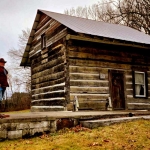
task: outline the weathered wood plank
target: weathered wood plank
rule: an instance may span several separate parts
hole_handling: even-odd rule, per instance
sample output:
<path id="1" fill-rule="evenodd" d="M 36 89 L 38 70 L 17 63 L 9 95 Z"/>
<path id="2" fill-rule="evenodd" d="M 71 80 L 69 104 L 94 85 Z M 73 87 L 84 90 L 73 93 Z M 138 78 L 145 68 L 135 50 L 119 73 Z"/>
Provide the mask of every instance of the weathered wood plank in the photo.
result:
<path id="1" fill-rule="evenodd" d="M 64 77 L 64 71 L 60 71 L 62 72 L 59 72 L 48 75 L 34 79 L 32 81 L 33 86 L 35 84 L 44 83 L 42 82 L 47 82 L 59 79 Z"/>
<path id="2" fill-rule="evenodd" d="M 46 69 L 51 68 L 57 65 L 58 64 L 64 63 L 65 58 L 63 57 L 65 56 L 61 56 L 56 59 L 50 60 L 49 61 L 48 63 L 47 63 L 34 68 L 33 67 L 32 74 L 38 73 L 36 72 L 40 72 Z"/>
<path id="3" fill-rule="evenodd" d="M 69 68 L 69 72 L 72 73 L 98 73 L 96 74 L 101 73 L 109 74 L 108 73 L 108 68 L 104 68 L 97 66 L 93 67 L 89 67 L 84 65 L 85 66 L 71 66 L 70 64 Z"/>
<path id="4" fill-rule="evenodd" d="M 58 41 L 64 37 L 65 37 L 67 33 L 67 29 L 66 28 L 64 29 L 52 37 L 47 41 L 46 46 L 48 47 L 54 43 Z"/>
<path id="5" fill-rule="evenodd" d="M 32 95 L 32 99 L 34 100 L 45 99 L 57 97 L 57 98 L 62 97 L 64 97 L 64 90 L 60 91 L 56 91 L 52 92 L 42 93 L 34 95 Z"/>
<path id="6" fill-rule="evenodd" d="M 65 82 L 65 78 L 64 77 L 53 81 L 51 81 L 46 82 L 42 83 L 33 85 L 35 84 L 31 84 L 33 90 L 36 89 L 44 87 L 51 86 L 57 84 L 64 83 Z M 32 81 L 31 80 L 31 82 L 32 82 Z"/>
<path id="7" fill-rule="evenodd" d="M 126 89 L 126 95 L 130 95 L 133 96 L 133 89 Z"/>
<path id="8" fill-rule="evenodd" d="M 89 93 L 97 94 L 101 94 L 101 93 L 105 94 L 109 93 L 109 88 L 107 87 L 85 87 L 71 86 L 70 89 L 70 93 L 87 93 L 91 94 Z"/>
<path id="9" fill-rule="evenodd" d="M 65 103 L 64 99 L 52 99 L 48 100 L 35 100 L 31 101 L 32 106 L 64 106 L 64 101 Z"/>
<path id="10" fill-rule="evenodd" d="M 62 84 L 57 84 L 53 86 L 48 86 L 46 87 L 33 90 L 32 91 L 32 95 L 41 93 L 45 93 L 55 91 L 64 90 L 65 83 L 64 85 L 64 83 Z"/>
<path id="11" fill-rule="evenodd" d="M 94 80 L 70 80 L 70 86 L 74 86 L 85 87 L 108 87 L 108 81 L 106 80 L 96 80 L 98 81 Z"/>
<path id="12" fill-rule="evenodd" d="M 106 100 L 109 96 L 109 94 L 83 94 L 73 93 L 75 94 L 70 94 L 70 100 L 73 101 L 75 96 L 77 96 L 79 102 L 84 102 L 93 101 L 97 102 L 96 101 Z"/>
<path id="13" fill-rule="evenodd" d="M 99 102 L 95 102 L 89 101 L 91 102 L 83 102 L 79 103 L 79 110 L 91 110 L 89 109 L 94 110 L 106 110 L 106 101 Z"/>
<path id="14" fill-rule="evenodd" d="M 71 73 L 70 75 L 70 79 L 73 80 L 99 80 L 100 79 L 100 75 L 98 74 L 92 74 L 78 73 Z"/>
<path id="15" fill-rule="evenodd" d="M 49 56 L 48 59 L 51 60 L 64 55 L 64 53 L 63 48 L 62 50 L 60 46 L 59 48 L 58 48 L 54 50 L 49 50 L 48 55 Z"/>
<path id="16" fill-rule="evenodd" d="M 126 83 L 126 89 L 133 89 L 133 84 L 131 83 Z"/>
<path id="17" fill-rule="evenodd" d="M 134 42 L 134 44 L 130 42 L 124 43 L 124 40 L 123 42 L 119 40 L 115 40 L 117 41 L 115 42 L 112 41 L 114 40 L 107 38 L 107 40 L 103 40 L 99 38 L 100 39 L 96 38 L 96 39 L 92 37 L 93 38 L 89 37 L 74 35 L 72 35 L 68 34 L 66 38 L 68 40 L 72 39 L 73 40 L 83 41 L 87 42 L 91 42 L 105 44 L 109 45 L 109 44 L 111 45 L 124 46 L 136 48 L 149 49 L 149 47 L 145 45 L 144 47 L 142 43 L 142 45 L 140 44 L 135 44 Z"/>
<path id="18" fill-rule="evenodd" d="M 36 29 L 37 32 L 42 26 L 43 28 L 43 25 L 47 22 L 48 22 L 49 19 L 50 21 L 50 17 L 45 15 L 46 14 L 43 14 L 40 19 L 39 23 Z"/>
<path id="19" fill-rule="evenodd" d="M 60 25 L 61 27 L 61 23 L 60 23 L 56 21 L 55 21 L 51 23 L 49 28 L 46 30 L 45 34 L 48 35 L 52 34 L 52 32 L 54 32 Z M 52 25 L 52 23 L 53 23 L 53 24 Z"/>
<path id="20" fill-rule="evenodd" d="M 64 71 L 65 65 L 64 67 L 64 63 L 60 63 L 62 64 L 59 64 L 56 66 L 50 68 L 42 71 L 40 72 L 38 72 L 32 75 L 32 79 L 33 79 L 41 77 L 54 73 Z"/>
<path id="21" fill-rule="evenodd" d="M 141 98 L 137 98 L 129 97 L 126 99 L 127 103 L 149 103 L 150 99 Z"/>
<path id="22" fill-rule="evenodd" d="M 94 60 L 100 60 L 114 62 L 120 62 L 127 63 L 132 62 L 132 59 L 130 58 L 121 57 L 115 56 L 104 55 L 96 54 L 87 53 L 83 53 L 79 52 L 81 53 L 75 52 L 70 51 L 69 53 L 69 57 L 72 58 L 88 59 L 91 60 L 89 59 Z"/>
<path id="23" fill-rule="evenodd" d="M 133 82 L 132 76 L 126 76 L 126 82 L 131 83 Z"/>
<path id="24" fill-rule="evenodd" d="M 99 60 L 113 62 L 123 63 L 132 64 L 146 64 L 147 66 L 147 62 L 144 61 L 144 58 L 140 58 L 140 54 L 138 57 L 133 57 L 135 58 L 131 57 L 116 56 L 108 55 L 110 54 L 104 55 L 103 55 L 100 53 L 94 54 L 96 53 L 89 53 L 87 48 L 87 52 L 80 52 L 70 51 L 69 53 L 69 57 L 72 58 L 88 59 L 91 60 L 89 59 L 94 60 Z"/>
<path id="25" fill-rule="evenodd" d="M 120 47 L 105 47 L 102 45 L 98 47 L 95 48 L 95 46 L 91 47 L 87 45 L 83 46 L 85 47 L 78 45 L 70 45 L 69 50 L 70 51 L 72 51 L 82 53 L 88 53 L 92 54 L 97 55 L 101 54 L 102 55 L 114 56 L 125 57 L 125 56 L 130 58 L 133 57 L 133 53 L 131 56 L 131 53 L 129 53 L 125 51 L 126 52 L 121 52 L 119 48 Z M 136 54 L 135 56 L 137 56 Z"/>
<path id="26" fill-rule="evenodd" d="M 69 63 L 70 61 L 70 65 L 75 66 L 79 66 L 94 67 L 101 67 L 106 68 L 110 69 L 108 68 L 117 69 L 122 69 L 127 70 L 131 69 L 131 65 L 126 64 L 122 64 L 107 62 L 105 62 L 97 60 L 97 61 L 92 60 L 88 60 L 84 59 L 86 60 L 74 59 L 70 58 Z"/>

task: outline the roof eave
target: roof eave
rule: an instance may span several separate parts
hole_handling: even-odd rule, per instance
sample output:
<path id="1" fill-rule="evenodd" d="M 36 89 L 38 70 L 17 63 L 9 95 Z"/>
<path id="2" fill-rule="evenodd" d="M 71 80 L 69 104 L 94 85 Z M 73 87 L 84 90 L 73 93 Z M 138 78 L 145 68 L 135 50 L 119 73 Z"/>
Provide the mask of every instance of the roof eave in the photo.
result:
<path id="1" fill-rule="evenodd" d="M 22 58 L 20 65 L 21 66 L 25 66 L 23 67 L 30 66 L 29 51 L 30 53 L 31 44 L 34 37 L 35 30 L 38 24 L 40 17 L 40 15 L 41 11 L 39 10 L 37 10 L 37 13 L 33 24 L 32 29 L 30 33 L 30 35 L 28 39 L 28 42 L 27 42 L 25 50 L 23 55 Z"/>

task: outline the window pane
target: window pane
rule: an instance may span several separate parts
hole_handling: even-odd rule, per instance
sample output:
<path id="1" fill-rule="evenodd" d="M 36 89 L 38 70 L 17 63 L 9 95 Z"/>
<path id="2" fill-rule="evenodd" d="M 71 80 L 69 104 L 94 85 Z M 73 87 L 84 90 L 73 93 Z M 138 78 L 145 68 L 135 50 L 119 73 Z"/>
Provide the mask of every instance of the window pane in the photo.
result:
<path id="1" fill-rule="evenodd" d="M 135 85 L 135 94 L 138 95 L 144 95 L 145 91 L 144 93 L 145 89 L 143 85 Z"/>
<path id="2" fill-rule="evenodd" d="M 144 74 L 142 73 L 135 73 L 135 84 L 139 83 L 137 84 L 143 84 L 144 86 Z"/>

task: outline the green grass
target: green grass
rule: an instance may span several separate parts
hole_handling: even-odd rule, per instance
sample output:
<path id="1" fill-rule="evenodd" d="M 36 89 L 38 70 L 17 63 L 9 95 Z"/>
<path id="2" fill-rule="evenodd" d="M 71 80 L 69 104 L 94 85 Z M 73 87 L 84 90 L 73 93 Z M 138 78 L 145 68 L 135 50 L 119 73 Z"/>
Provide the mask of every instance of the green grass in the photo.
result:
<path id="1" fill-rule="evenodd" d="M 61 130 L 59 132 L 29 139 L 22 139 L 10 141 L 6 141 L 0 142 L 0 150 L 150 150 L 150 121 L 148 120 L 137 120 L 139 121 L 135 121 L 126 123 L 122 123 L 104 127 L 100 127 L 92 130 L 83 128 L 77 128 Z"/>

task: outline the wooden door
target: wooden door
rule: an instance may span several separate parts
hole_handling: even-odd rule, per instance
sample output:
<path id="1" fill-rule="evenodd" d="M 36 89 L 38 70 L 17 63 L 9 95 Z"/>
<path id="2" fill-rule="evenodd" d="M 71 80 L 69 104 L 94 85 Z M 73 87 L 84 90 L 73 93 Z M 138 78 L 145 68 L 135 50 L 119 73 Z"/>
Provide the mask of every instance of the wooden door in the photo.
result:
<path id="1" fill-rule="evenodd" d="M 109 75 L 110 89 L 110 93 L 111 97 L 112 107 L 114 110 L 116 109 L 120 110 L 118 109 L 125 109 L 125 102 L 124 87 L 124 73 L 123 71 L 111 70 L 110 69 Z"/>

